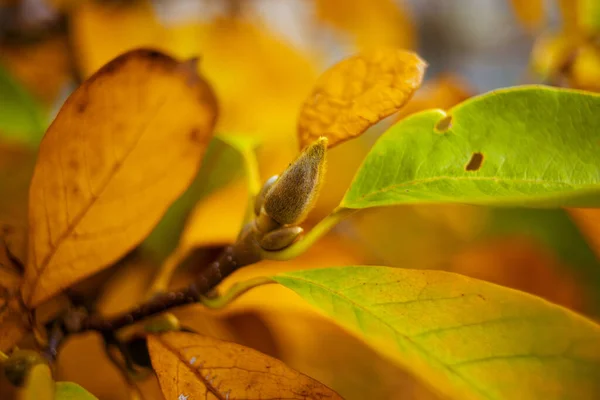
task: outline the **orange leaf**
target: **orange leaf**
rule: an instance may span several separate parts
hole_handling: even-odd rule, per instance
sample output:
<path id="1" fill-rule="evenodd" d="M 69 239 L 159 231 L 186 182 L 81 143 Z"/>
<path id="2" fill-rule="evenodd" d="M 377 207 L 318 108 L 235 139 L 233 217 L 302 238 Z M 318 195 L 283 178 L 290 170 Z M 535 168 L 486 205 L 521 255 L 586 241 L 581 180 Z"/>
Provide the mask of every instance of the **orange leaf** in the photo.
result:
<path id="1" fill-rule="evenodd" d="M 187 187 L 194 177 L 211 136 L 216 116 L 215 98 L 208 84 L 196 75 L 194 62 L 180 63 L 168 56 L 152 50 L 137 50 L 122 55 L 105 66 L 71 95 L 48 130 L 41 144 L 30 190 L 29 219 L 30 232 L 28 259 L 22 292 L 25 303 L 30 307 L 34 307 L 74 283 L 108 266 L 142 241 L 157 223 L 170 205 Z"/>
<path id="2" fill-rule="evenodd" d="M 294 399 L 316 398 L 321 399 L 342 399 L 335 392 L 311 378 L 289 368 L 280 361 L 240 345 L 194 334 L 179 332 L 171 332 L 158 336 L 148 336 L 148 344 L 153 366 L 157 373 L 162 390 L 166 399 L 194 398 L 271 399 L 279 398 Z"/>
<path id="3" fill-rule="evenodd" d="M 358 47 L 362 48 L 371 47 L 375 44 L 382 46 L 413 48 L 415 39 L 414 25 L 405 10 L 398 1 L 390 0 L 316 0 L 317 16 L 325 23 L 353 37 Z"/>
<path id="4" fill-rule="evenodd" d="M 342 61 L 328 70 L 319 78 L 311 94 L 302 106 L 298 123 L 298 134 L 301 148 L 325 135 L 329 140 L 329 148 L 357 136 L 371 126 L 400 109 L 411 97 L 415 91 L 421 84 L 427 64 L 414 53 L 401 50 L 385 50 L 381 49 L 362 53 Z"/>
<path id="5" fill-rule="evenodd" d="M 544 0 L 511 0 L 513 10 L 517 18 L 522 25 L 529 30 L 532 31 L 539 29 L 542 25 L 545 12 L 544 5 Z"/>

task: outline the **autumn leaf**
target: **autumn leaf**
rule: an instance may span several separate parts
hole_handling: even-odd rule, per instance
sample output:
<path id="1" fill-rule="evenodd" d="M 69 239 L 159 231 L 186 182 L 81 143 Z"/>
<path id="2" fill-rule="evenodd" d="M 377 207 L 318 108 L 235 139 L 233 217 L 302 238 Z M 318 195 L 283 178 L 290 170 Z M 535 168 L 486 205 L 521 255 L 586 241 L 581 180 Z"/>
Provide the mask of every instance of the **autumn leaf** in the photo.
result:
<path id="1" fill-rule="evenodd" d="M 325 26 L 334 28 L 336 32 L 343 36 L 348 36 L 352 38 L 358 48 L 363 49 L 375 46 L 385 46 L 403 48 L 414 48 L 415 36 L 415 27 L 405 7 L 399 2 L 391 0 L 316 0 L 315 4 L 317 16 Z"/>
<path id="2" fill-rule="evenodd" d="M 537 398 L 552 399 L 567 398 L 595 398 L 600 392 L 600 326 L 566 309 L 528 294 L 456 274 L 440 271 L 423 271 L 385 267 L 359 266 L 290 272 L 274 275 L 274 279 L 291 289 L 346 328 L 358 335 L 376 349 L 392 358 L 437 389 L 455 398 Z"/>
<path id="3" fill-rule="evenodd" d="M 172 332 L 157 336 L 148 336 L 148 344 L 153 366 L 158 376 L 163 393 L 167 399 L 175 399 L 181 397 L 192 399 L 200 398 L 233 399 L 304 399 L 308 398 L 329 399 L 342 399 L 335 392 L 318 382 L 287 367 L 282 362 L 240 345 L 194 334 L 179 332 Z"/>
<path id="4" fill-rule="evenodd" d="M 106 267 L 137 245 L 153 228 L 173 201 L 187 188 L 197 171 L 213 130 L 216 114 L 215 98 L 208 84 L 196 75 L 194 62 L 180 63 L 168 56 L 151 50 L 137 50 L 122 55 L 105 66 L 71 95 L 48 130 L 41 145 L 30 189 L 29 224 L 30 228 L 29 255 L 22 292 L 25 303 L 32 308 L 75 282 Z"/>
<path id="5" fill-rule="evenodd" d="M 543 22 L 545 14 L 544 4 L 544 0 L 510 0 L 514 13 L 521 24 L 530 31 L 535 31 L 539 29 Z"/>
<path id="6" fill-rule="evenodd" d="M 451 109 L 448 113 L 438 110 L 425 111 L 400 121 L 380 137 L 367 156 L 341 203 L 341 207 L 356 208 L 422 203 L 461 203 L 491 205 L 510 205 L 542 207 L 576 206 L 591 207 L 600 205 L 597 194 L 600 187 L 599 163 L 596 150 L 600 104 L 600 96 L 591 93 L 536 86 L 526 86 L 496 91 L 472 98 Z"/>
<path id="7" fill-rule="evenodd" d="M 414 53 L 402 50 L 380 49 L 365 52 L 351 57 L 333 66 L 319 78 L 311 94 L 304 103 L 301 109 L 298 122 L 298 134 L 301 148 L 313 142 L 321 136 L 326 136 L 329 140 L 329 148 L 361 134 L 368 128 L 384 118 L 399 110 L 411 97 L 414 92 L 421 84 L 427 64 Z"/>

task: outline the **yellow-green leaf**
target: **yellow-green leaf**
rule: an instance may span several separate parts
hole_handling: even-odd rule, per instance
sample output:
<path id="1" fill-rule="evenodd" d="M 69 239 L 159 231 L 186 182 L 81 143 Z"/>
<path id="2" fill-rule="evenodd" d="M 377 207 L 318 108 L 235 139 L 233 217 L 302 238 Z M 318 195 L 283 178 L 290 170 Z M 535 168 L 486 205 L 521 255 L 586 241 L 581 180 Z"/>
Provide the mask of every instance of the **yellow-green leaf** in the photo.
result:
<path id="1" fill-rule="evenodd" d="M 448 272 L 415 270 L 380 267 L 360 266 L 289 272 L 277 275 L 272 278 L 291 289 L 384 354 L 390 357 L 436 388 L 458 399 L 470 398 L 493 399 L 595 399 L 600 395 L 600 326 L 566 309 L 529 294 Z"/>
<path id="2" fill-rule="evenodd" d="M 45 364 L 38 364 L 33 366 L 29 372 L 24 386 L 19 396 L 19 400 L 55 400 L 56 388 L 49 366 Z"/>
<path id="3" fill-rule="evenodd" d="M 241 345 L 195 334 L 180 332 L 171 332 L 160 335 L 148 335 L 148 346 L 153 366 L 157 374 L 165 399 L 185 398 L 245 399 L 342 399 L 335 392 L 313 379 L 291 369 L 280 361 Z"/>
<path id="4" fill-rule="evenodd" d="M 383 134 L 370 151 L 341 203 L 342 207 L 357 208 L 413 203 L 458 203 L 552 207 L 563 206 L 600 207 L 600 156 L 600 95 L 577 91 L 536 86 L 526 86 L 495 91 L 469 99 L 446 112 L 439 110 L 424 111 L 404 119 Z"/>
<path id="5" fill-rule="evenodd" d="M 329 148 L 357 136 L 358 136 L 371 126 L 400 109 L 411 97 L 421 84 L 427 64 L 414 53 L 406 50 L 378 49 L 363 52 L 342 61 L 330 68 L 318 79 L 312 92 L 301 108 L 298 123 L 298 135 L 301 148 L 323 136 L 329 138 Z"/>
<path id="6" fill-rule="evenodd" d="M 42 141 L 30 189 L 29 208 L 30 239 L 28 260 L 22 292 L 25 303 L 30 307 L 34 307 L 75 282 L 108 266 L 141 242 L 157 223 L 171 203 L 188 187 L 197 171 L 213 130 L 216 114 L 215 98 L 208 84 L 198 76 L 193 62 L 179 62 L 168 56 L 152 50 L 136 50 L 120 56 L 106 65 L 74 92 L 67 100 Z"/>
<path id="7" fill-rule="evenodd" d="M 82 387 L 75 383 L 71 382 L 57 382 L 56 387 L 55 400 L 97 400 L 97 398 Z"/>

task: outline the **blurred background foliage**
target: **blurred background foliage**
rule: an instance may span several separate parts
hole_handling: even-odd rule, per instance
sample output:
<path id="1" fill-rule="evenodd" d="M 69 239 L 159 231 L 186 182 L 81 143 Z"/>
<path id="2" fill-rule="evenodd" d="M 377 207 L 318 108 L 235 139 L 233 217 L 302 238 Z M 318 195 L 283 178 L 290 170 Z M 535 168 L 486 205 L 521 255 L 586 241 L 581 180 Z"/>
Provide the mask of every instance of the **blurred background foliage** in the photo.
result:
<path id="1" fill-rule="evenodd" d="M 284 0 L 0 0 L 0 222 L 25 229 L 27 193 L 37 145 L 63 101 L 80 82 L 121 52 L 140 46 L 158 48 L 180 58 L 200 57 L 199 67 L 217 92 L 220 109 L 217 133 L 253 138 L 262 180 L 283 170 L 297 153 L 296 122 L 298 111 L 320 72 L 343 57 L 369 47 L 389 46 L 414 49 L 429 63 L 425 84 L 399 114 L 388 118 L 357 139 L 338 146 L 330 152 L 326 182 L 317 206 L 307 221 L 307 229 L 336 207 L 359 164 L 380 133 L 400 118 L 427 108 L 447 109 L 473 95 L 498 88 L 525 83 L 540 83 L 600 91 L 600 45 L 597 34 L 600 9 L 592 0 Z M 358 264 L 450 270 L 529 292 L 596 318 L 600 309 L 600 263 L 585 235 L 590 213 L 576 214 L 581 230 L 566 210 L 497 209 L 464 205 L 384 207 L 365 211 L 343 223 L 305 255 L 288 262 L 262 262 L 239 271 L 224 282 L 223 289 L 237 281 L 275 271 Z M 183 325 L 204 333 L 254 347 L 323 382 L 348 399 L 439 398 L 435 393 L 313 310 L 283 287 L 271 285 L 250 291 L 225 311 L 213 312 L 194 305 L 177 311 Z M 93 299 L 101 293 L 96 307 L 105 314 L 123 311 L 143 299 L 155 272 L 174 250 L 184 229 L 191 245 L 176 261 L 182 263 L 172 285 L 180 285 L 196 270 L 207 264 L 220 248 L 234 240 L 245 211 L 244 161 L 238 150 L 216 139 L 210 146 L 199 173 L 189 190 L 178 200 L 140 248 L 113 267 L 72 289 L 84 298 Z M 101 398 L 124 399 L 129 395 L 120 375 L 107 360 L 99 338 L 92 334 L 70 340 L 59 358 L 59 379 L 75 381 Z M 143 391 L 159 396 L 155 379 L 138 382 Z"/>

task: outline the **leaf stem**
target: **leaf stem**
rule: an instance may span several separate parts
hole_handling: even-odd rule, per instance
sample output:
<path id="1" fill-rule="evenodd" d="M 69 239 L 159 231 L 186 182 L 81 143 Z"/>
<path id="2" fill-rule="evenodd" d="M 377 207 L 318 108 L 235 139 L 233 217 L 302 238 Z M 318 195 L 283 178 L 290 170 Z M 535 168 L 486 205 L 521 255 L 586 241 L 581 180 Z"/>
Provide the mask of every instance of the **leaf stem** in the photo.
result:
<path id="1" fill-rule="evenodd" d="M 304 253 L 318 240 L 331 230 L 334 226 L 358 210 L 339 207 L 313 227 L 300 241 L 280 251 L 269 251 L 261 249 L 260 254 L 262 259 L 281 261 L 285 261 L 295 258 Z"/>

